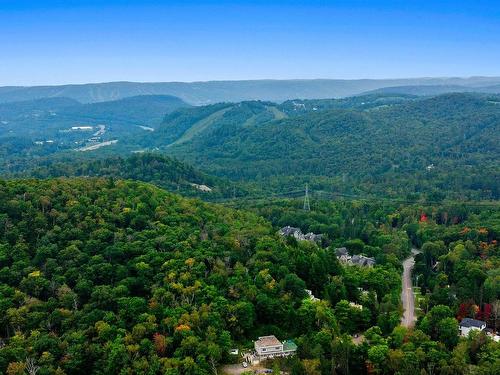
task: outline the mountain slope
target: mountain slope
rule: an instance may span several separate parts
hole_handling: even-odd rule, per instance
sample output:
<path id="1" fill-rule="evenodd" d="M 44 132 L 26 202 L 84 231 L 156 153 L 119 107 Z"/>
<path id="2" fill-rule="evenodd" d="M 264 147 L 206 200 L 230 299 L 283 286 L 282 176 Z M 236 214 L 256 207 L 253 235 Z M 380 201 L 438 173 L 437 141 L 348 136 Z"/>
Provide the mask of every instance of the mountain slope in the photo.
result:
<path id="1" fill-rule="evenodd" d="M 485 93 L 500 93 L 500 85 L 486 86 L 475 86 L 471 87 L 456 85 L 421 85 L 417 86 L 402 86 L 386 87 L 363 93 L 364 95 L 369 94 L 399 94 L 420 95 L 424 96 L 437 95 L 447 93 L 464 93 L 468 92 Z"/>
<path id="2" fill-rule="evenodd" d="M 208 374 L 211 370 L 209 363 L 216 365 L 227 358 L 232 341 L 253 336 L 252 327 L 264 325 L 255 318 L 255 298 L 246 292 L 236 298 L 233 281 L 266 294 L 256 275 L 264 268 L 249 261 L 262 237 L 273 242 L 271 225 L 254 215 L 182 198 L 147 184 L 103 179 L 54 179 L 40 181 L 34 180 L 0 181 L 0 332 L 3 344 L 0 350 L 0 373 L 12 373 L 12 363 L 30 358 L 46 373 L 61 372 L 79 374 L 145 373 L 151 368 L 157 368 L 156 373 L 181 370 L 186 357 L 192 360 L 190 368 L 201 374 Z M 285 305 L 288 311 L 299 305 L 303 292 L 297 296 L 289 294 Z M 186 336 L 191 341 L 189 348 L 196 342 L 196 363 L 186 351 Z M 247 263 L 251 273 L 239 272 Z M 236 322 L 233 313 L 241 316 Z M 207 346 L 217 352 L 206 351 Z"/>
<path id="3" fill-rule="evenodd" d="M 0 104 L 0 155 L 6 155 L 4 161 L 20 156 L 25 157 L 42 156 L 66 150 L 82 149 L 87 146 L 111 141 L 126 142 L 127 137 L 133 140 L 138 138 L 144 134 L 153 131 L 156 126 L 160 124 L 165 115 L 177 109 L 189 107 L 185 102 L 178 98 L 164 95 L 158 96 L 150 96 L 131 97 L 115 101 L 86 104 L 81 104 L 72 99 L 56 97 L 29 101 Z"/>
<path id="4" fill-rule="evenodd" d="M 27 177 L 43 179 L 57 177 L 108 177 L 141 181 L 150 183 L 170 191 L 180 193 L 186 196 L 198 196 L 207 199 L 212 199 L 224 197 L 230 197 L 233 193 L 233 188 L 226 179 L 210 176 L 196 169 L 189 165 L 168 157 L 156 154 L 136 154 L 126 158 L 118 156 L 98 159 L 81 157 L 67 156 L 47 158 L 35 162 L 20 164 L 14 167 L 13 165 L 9 171 L 4 171 L 3 175 L 12 178 Z M 210 188 L 209 192 L 199 191 L 199 185 L 204 185 Z"/>
<path id="5" fill-rule="evenodd" d="M 389 79 L 375 80 L 371 79 L 349 80 L 322 79 L 308 80 L 259 80 L 237 81 L 179 82 L 152 83 L 118 82 L 76 85 L 21 87 L 0 87 L 0 102 L 9 102 L 27 100 L 48 97 L 69 97 L 85 103 L 116 100 L 131 96 L 144 95 L 171 95 L 176 96 L 191 104 L 200 105 L 228 101 L 235 102 L 249 100 L 265 100 L 281 102 L 290 99 L 311 99 L 341 97 L 357 95 L 367 91 L 393 86 L 444 85 L 456 85 L 470 87 L 490 86 L 500 84 L 500 77 L 471 77 L 469 78 L 426 78 L 404 79 Z"/>
<path id="6" fill-rule="evenodd" d="M 163 143 L 163 148 L 166 152 L 188 161 L 201 168 L 223 176 L 247 180 L 285 176 L 317 176 L 333 178 L 351 179 L 351 184 L 366 182 L 376 184 L 381 179 L 386 187 L 391 179 L 409 179 L 417 181 L 411 190 L 418 189 L 418 183 L 427 184 L 430 178 L 432 189 L 454 190 L 457 185 L 478 191 L 485 196 L 498 197 L 499 191 L 497 161 L 500 155 L 498 145 L 500 130 L 500 107 L 498 97 L 468 94 L 449 94 L 421 100 L 411 100 L 393 104 L 373 107 L 365 110 L 347 109 L 313 110 L 281 120 L 265 120 L 246 127 L 242 126 L 250 117 L 249 104 L 241 103 L 240 107 L 234 106 L 209 127 L 186 143 L 176 144 L 156 137 L 156 145 Z M 265 103 L 251 103 L 252 108 L 264 113 Z M 159 130 L 164 133 L 171 126 L 168 116 Z M 447 187 L 444 179 L 447 174 L 452 177 Z M 290 106 L 285 103 L 284 110 Z"/>
<path id="7" fill-rule="evenodd" d="M 67 108 L 59 115 L 76 120 L 85 119 L 104 122 L 109 121 L 143 125 L 150 125 L 154 126 L 160 123 L 165 115 L 183 107 L 189 107 L 189 105 L 179 98 L 167 95 L 145 95 L 141 96 L 135 96 L 113 101 L 94 103 Z"/>

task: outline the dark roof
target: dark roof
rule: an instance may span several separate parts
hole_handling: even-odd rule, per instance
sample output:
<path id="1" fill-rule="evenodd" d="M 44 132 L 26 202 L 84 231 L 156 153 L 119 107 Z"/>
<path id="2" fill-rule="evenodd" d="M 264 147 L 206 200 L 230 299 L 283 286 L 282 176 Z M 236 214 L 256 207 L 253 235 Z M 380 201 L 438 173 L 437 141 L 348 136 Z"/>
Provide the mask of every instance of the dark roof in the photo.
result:
<path id="1" fill-rule="evenodd" d="M 311 232 L 308 233 L 304 235 L 304 237 L 306 240 L 315 241 L 320 241 L 322 238 L 322 234 L 315 234 Z"/>
<path id="2" fill-rule="evenodd" d="M 335 252 L 337 256 L 345 255 L 349 255 L 348 251 L 346 247 L 342 247 L 341 248 L 337 248 L 336 247 Z"/>
<path id="3" fill-rule="evenodd" d="M 373 265 L 376 263 L 374 258 L 370 258 L 363 255 L 353 255 L 351 259 L 352 263 L 363 266 Z"/>
<path id="4" fill-rule="evenodd" d="M 474 319 L 469 318 L 465 318 L 460 322 L 460 326 L 463 327 L 470 327 L 481 328 L 481 327 L 486 325 L 486 322 Z"/>
<path id="5" fill-rule="evenodd" d="M 301 233 L 301 230 L 298 228 L 293 227 L 289 226 L 284 226 L 286 227 L 281 228 L 280 233 L 285 236 L 293 235 L 296 231 L 297 232 Z"/>

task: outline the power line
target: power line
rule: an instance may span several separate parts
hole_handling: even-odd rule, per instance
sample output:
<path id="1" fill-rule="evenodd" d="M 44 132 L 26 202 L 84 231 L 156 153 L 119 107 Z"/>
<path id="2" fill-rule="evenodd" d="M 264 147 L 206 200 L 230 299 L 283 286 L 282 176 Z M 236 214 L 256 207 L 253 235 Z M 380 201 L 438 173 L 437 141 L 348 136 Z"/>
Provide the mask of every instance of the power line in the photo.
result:
<path id="1" fill-rule="evenodd" d="M 416 204 L 423 205 L 461 205 L 475 207 L 487 207 L 498 208 L 500 205 L 500 201 L 481 201 L 477 202 L 467 201 L 419 201 L 409 200 L 402 198 L 397 198 L 374 196 L 350 194 L 321 191 L 317 191 L 313 193 L 318 196 L 319 199 L 328 200 L 333 200 L 337 198 L 342 198 L 345 200 L 354 200 L 372 202 L 380 202 L 406 204 L 412 205 Z M 267 201 L 270 199 L 295 199 L 300 197 L 304 192 L 304 190 L 294 190 L 281 193 L 272 193 L 249 196 L 240 198 L 239 201 Z M 307 189 L 304 198 L 304 210 L 307 210 L 307 205 L 310 209 L 310 194 L 313 194 Z M 225 198 L 220 198 L 211 200 L 209 200 L 215 203 L 226 203 L 231 199 Z"/>
<path id="2" fill-rule="evenodd" d="M 305 191 L 304 204 L 303 209 L 307 211 L 310 211 L 309 193 L 308 190 L 308 185 L 306 182 Z"/>

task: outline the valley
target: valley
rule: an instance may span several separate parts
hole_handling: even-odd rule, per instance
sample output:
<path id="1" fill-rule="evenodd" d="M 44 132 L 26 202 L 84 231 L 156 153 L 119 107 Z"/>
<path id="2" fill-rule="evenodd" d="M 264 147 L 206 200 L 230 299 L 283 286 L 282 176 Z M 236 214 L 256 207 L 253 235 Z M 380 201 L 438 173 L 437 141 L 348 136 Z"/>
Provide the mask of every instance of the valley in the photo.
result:
<path id="1" fill-rule="evenodd" d="M 117 373 L 125 367 L 129 373 L 145 373 L 149 367 L 182 375 L 191 367 L 195 373 L 244 372 L 243 361 L 254 368 L 302 374 L 310 363 L 338 374 L 397 373 L 410 367 L 421 372 L 436 367 L 443 373 L 456 373 L 462 366 L 463 352 L 470 356 L 466 365 L 478 374 L 495 372 L 494 354 L 499 350 L 494 333 L 498 329 L 499 207 L 498 139 L 500 120 L 499 95 L 476 93 L 446 93 L 430 97 L 388 92 L 335 99 L 295 99 L 279 103 L 266 101 L 227 102 L 194 106 L 174 97 L 142 96 L 84 105 L 71 99 L 51 98 L 0 105 L 5 132 L 0 135 L 0 306 L 1 324 L 0 371 L 11 371 L 29 358 L 47 373 Z M 293 346 L 293 354 L 265 359 L 255 353 L 255 341 L 263 337 Z M 464 337 L 457 334 L 464 318 L 480 320 L 491 330 Z M 282 227 L 296 231 L 287 236 Z M 484 357 L 473 357 L 478 349 Z"/>
<path id="2" fill-rule="evenodd" d="M 229 1 L 81 0 L 7 1 L 0 4 L 0 375 L 499 375 L 500 367 L 500 9 L 495 1 L 305 1 L 247 0 Z"/>

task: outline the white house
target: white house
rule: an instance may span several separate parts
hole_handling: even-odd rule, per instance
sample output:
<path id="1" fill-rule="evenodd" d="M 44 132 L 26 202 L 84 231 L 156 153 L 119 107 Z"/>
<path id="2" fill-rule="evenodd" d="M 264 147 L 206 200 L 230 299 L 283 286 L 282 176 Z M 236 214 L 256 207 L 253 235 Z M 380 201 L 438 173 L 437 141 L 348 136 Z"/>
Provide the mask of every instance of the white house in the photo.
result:
<path id="1" fill-rule="evenodd" d="M 259 337 L 257 341 L 254 342 L 254 346 L 257 354 L 260 357 L 266 357 L 283 353 L 283 345 L 274 335 L 265 336 Z"/>
<path id="2" fill-rule="evenodd" d="M 272 357 L 284 357 L 296 354 L 297 349 L 297 345 L 291 340 L 286 340 L 281 342 L 273 335 L 259 337 L 254 343 L 255 350 L 257 355 L 260 359 Z"/>
<path id="3" fill-rule="evenodd" d="M 472 330 L 477 330 L 481 331 L 485 329 L 486 327 L 486 322 L 474 319 L 468 318 L 464 318 L 460 323 L 459 327 L 461 336 L 468 336 L 469 332 Z"/>

